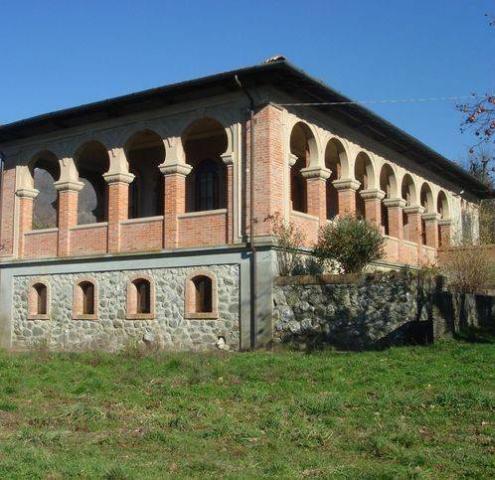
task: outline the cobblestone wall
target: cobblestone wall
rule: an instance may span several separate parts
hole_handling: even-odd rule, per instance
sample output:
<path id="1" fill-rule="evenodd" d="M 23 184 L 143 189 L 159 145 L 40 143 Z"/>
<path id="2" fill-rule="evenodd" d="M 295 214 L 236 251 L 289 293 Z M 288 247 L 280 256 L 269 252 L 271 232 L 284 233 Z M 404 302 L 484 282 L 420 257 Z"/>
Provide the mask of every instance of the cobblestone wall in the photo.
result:
<path id="1" fill-rule="evenodd" d="M 169 350 L 197 350 L 214 349 L 219 337 L 224 337 L 228 346 L 233 349 L 239 349 L 239 267 L 235 265 L 217 265 L 200 269 L 210 271 L 216 278 L 218 289 L 218 319 L 184 319 L 184 295 L 186 279 L 196 270 L 192 268 L 174 268 L 97 272 L 82 275 L 74 274 L 57 274 L 41 276 L 19 276 L 14 279 L 12 348 L 23 349 L 44 345 L 53 350 L 67 350 L 74 351 L 100 349 L 115 351 L 129 344 L 145 343 Z M 151 277 L 155 283 L 156 301 L 155 305 L 156 317 L 151 320 L 126 320 L 126 294 L 128 279 L 136 275 Z M 73 287 L 80 279 L 89 277 L 97 284 L 98 319 L 94 320 L 73 320 Z M 51 295 L 50 315 L 48 320 L 28 319 L 28 293 L 30 285 L 39 279 L 48 284 Z"/>
<path id="2" fill-rule="evenodd" d="M 464 295 L 448 293 L 441 278 L 424 278 L 410 272 L 391 272 L 357 276 L 324 276 L 320 278 L 302 277 L 279 278 L 275 286 L 273 315 L 274 341 L 295 344 L 307 348 L 328 344 L 347 349 L 364 349 L 411 343 L 428 343 L 437 338 L 457 333 L 464 327 L 474 327 L 495 328 L 495 297 L 488 295 Z"/>

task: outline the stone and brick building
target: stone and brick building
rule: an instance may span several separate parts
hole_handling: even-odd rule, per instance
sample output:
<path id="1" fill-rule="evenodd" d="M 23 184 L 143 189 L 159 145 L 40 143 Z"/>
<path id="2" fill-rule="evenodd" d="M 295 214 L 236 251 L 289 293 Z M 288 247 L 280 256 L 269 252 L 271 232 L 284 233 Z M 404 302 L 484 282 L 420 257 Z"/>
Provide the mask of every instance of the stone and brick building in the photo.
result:
<path id="1" fill-rule="evenodd" d="M 2 155 L 0 242 L 0 339 L 5 348 L 25 348 L 44 341 L 55 349 L 119 348 L 130 341 L 155 342 L 168 349 L 210 348 L 220 341 L 234 349 L 258 346 L 271 339 L 272 280 L 276 273 L 273 226 L 266 218 L 278 214 L 298 225 L 313 243 L 320 227 L 340 214 L 360 215 L 379 226 L 386 238 L 386 256 L 381 266 L 418 265 L 435 262 L 439 246 L 448 244 L 466 228 L 475 234 L 477 202 L 491 193 L 471 175 L 418 141 L 358 104 L 326 105 L 349 100 L 281 59 L 264 64 L 35 117 L 0 127 L 0 151 Z"/>

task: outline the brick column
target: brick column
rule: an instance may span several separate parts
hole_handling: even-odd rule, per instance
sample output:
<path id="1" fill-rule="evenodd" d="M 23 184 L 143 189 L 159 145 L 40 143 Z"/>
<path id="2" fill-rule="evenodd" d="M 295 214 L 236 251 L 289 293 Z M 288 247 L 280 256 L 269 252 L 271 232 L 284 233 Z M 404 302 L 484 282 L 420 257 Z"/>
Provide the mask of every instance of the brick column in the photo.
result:
<path id="1" fill-rule="evenodd" d="M 301 170 L 301 175 L 306 179 L 307 185 L 307 210 L 308 214 L 318 217 L 321 224 L 325 223 L 327 219 L 326 192 L 326 182 L 332 173 L 329 169 L 322 167 L 308 167 Z"/>
<path id="2" fill-rule="evenodd" d="M 391 199 L 387 199 L 383 200 L 384 205 L 388 210 L 388 224 L 389 236 L 401 239 L 403 238 L 403 215 L 402 210 L 406 203 L 404 199 L 398 198 Z"/>
<path id="3" fill-rule="evenodd" d="M 164 225 L 163 229 L 164 237 L 164 249 L 170 249 L 177 248 L 179 244 L 178 215 L 185 213 L 186 177 L 192 169 L 191 165 L 178 163 L 169 165 L 165 164 L 160 165 L 160 169 L 164 177 L 165 186 L 164 191 L 165 198 L 164 201 L 165 208 L 164 215 Z"/>
<path id="4" fill-rule="evenodd" d="M 451 237 L 452 223 L 450 219 L 442 219 L 438 221 L 439 239 L 439 246 L 444 247 L 444 248 L 449 246 L 451 242 Z"/>
<path id="5" fill-rule="evenodd" d="M 385 196 L 385 192 L 379 189 L 367 189 L 359 192 L 364 201 L 365 205 L 365 217 L 368 222 L 374 225 L 379 228 L 381 225 L 381 202 Z"/>
<path id="6" fill-rule="evenodd" d="M 121 239 L 121 221 L 128 219 L 128 213 L 129 207 L 128 203 L 129 193 L 129 185 L 134 179 L 134 175 L 130 173 L 106 173 L 103 176 L 108 185 L 108 236 L 107 251 L 111 253 L 117 253 L 120 251 Z"/>
<path id="7" fill-rule="evenodd" d="M 39 192 L 39 191 L 33 188 L 21 188 L 16 191 L 16 195 L 19 199 L 19 218 L 18 241 L 18 257 L 21 258 L 24 256 L 25 233 L 32 230 L 33 226 L 33 203 Z"/>
<path id="8" fill-rule="evenodd" d="M 425 223 L 426 245 L 434 248 L 438 248 L 438 221 L 440 217 L 438 213 L 426 213 L 421 216 Z"/>
<path id="9" fill-rule="evenodd" d="M 420 244 L 422 243 L 422 215 L 424 211 L 424 208 L 420 206 L 406 206 L 403 210 L 407 215 L 408 219 L 409 231 L 409 236 L 408 240 L 415 243 Z"/>
<path id="10" fill-rule="evenodd" d="M 225 153 L 221 155 L 223 161 L 226 166 L 226 192 L 227 206 L 226 204 L 227 212 L 227 243 L 229 244 L 233 243 L 233 223 L 234 203 L 233 174 L 233 155 L 230 153 Z"/>
<path id="11" fill-rule="evenodd" d="M 55 183 L 55 187 L 58 191 L 58 226 L 59 230 L 58 235 L 58 256 L 70 256 L 70 229 L 77 225 L 78 215 L 78 199 L 79 191 L 83 189 L 84 183 L 77 181 L 59 181 Z"/>
<path id="12" fill-rule="evenodd" d="M 339 212 L 337 213 L 341 216 L 346 215 L 356 216 L 356 192 L 360 186 L 360 182 L 354 179 L 338 179 L 333 182 L 334 186 L 338 192 L 339 208 Z"/>

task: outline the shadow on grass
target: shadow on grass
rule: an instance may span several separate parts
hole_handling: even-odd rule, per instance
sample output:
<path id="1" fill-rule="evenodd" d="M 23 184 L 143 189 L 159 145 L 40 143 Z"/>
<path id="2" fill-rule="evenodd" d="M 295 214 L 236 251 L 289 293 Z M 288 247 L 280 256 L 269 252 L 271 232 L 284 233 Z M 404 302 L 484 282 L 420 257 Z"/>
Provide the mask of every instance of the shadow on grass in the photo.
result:
<path id="1" fill-rule="evenodd" d="M 457 340 L 466 342 L 471 343 L 495 344 L 495 331 L 490 329 L 486 329 L 470 327 L 465 327 L 459 332 L 454 335 L 454 338 Z"/>

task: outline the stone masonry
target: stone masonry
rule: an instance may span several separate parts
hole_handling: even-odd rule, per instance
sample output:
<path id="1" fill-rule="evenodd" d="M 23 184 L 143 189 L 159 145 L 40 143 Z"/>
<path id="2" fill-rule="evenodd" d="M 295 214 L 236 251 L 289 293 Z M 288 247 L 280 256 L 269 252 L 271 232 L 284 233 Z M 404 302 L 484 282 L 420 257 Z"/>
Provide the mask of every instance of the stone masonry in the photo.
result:
<path id="1" fill-rule="evenodd" d="M 239 349 L 239 265 L 215 265 L 206 268 L 216 277 L 218 289 L 218 319 L 208 320 L 184 319 L 184 292 L 186 280 L 195 270 L 194 268 L 167 268 L 125 271 L 94 272 L 90 275 L 96 285 L 98 302 L 97 306 L 98 316 L 96 320 L 73 320 L 73 287 L 82 277 L 77 274 L 54 274 L 41 277 L 21 276 L 14 277 L 14 287 L 12 348 L 20 350 L 44 345 L 50 349 L 76 351 L 100 349 L 116 351 L 130 344 L 146 344 L 169 350 L 201 350 L 214 349 L 219 337 L 223 337 L 231 349 Z M 153 279 L 155 288 L 155 318 L 151 320 L 126 320 L 126 290 L 128 279 L 141 275 Z M 46 320 L 28 320 L 28 297 L 29 285 L 36 279 L 42 279 L 51 289 L 50 319 Z"/>

